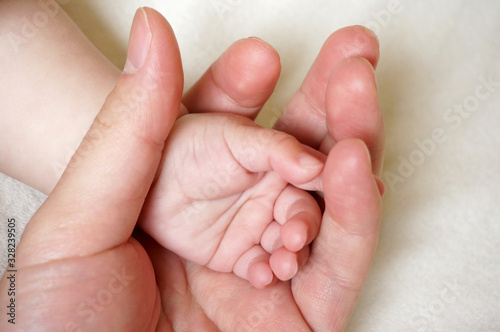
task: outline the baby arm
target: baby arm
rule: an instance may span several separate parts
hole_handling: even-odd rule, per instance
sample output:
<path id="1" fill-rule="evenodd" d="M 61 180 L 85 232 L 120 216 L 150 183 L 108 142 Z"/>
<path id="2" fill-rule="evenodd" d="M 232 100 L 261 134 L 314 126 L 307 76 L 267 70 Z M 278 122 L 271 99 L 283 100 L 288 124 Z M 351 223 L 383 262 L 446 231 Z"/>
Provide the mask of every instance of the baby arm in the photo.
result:
<path id="1" fill-rule="evenodd" d="M 21 0 L 1 0 L 0 5 L 0 123 L 0 171 L 47 194 L 51 192 L 108 95 L 117 82 L 121 72 L 99 52 L 58 5 L 56 1 Z M 219 111 L 243 114 L 254 118 L 274 89 L 280 71 L 279 56 L 268 44 L 254 38 L 240 40 L 231 45 L 192 88 L 187 91 L 181 109 L 181 115 L 188 111 L 193 113 Z M 30 32 L 29 39 L 23 32 L 28 23 L 33 27 L 33 16 L 50 13 L 50 18 L 45 26 Z M 124 106 L 136 107 L 142 100 L 131 94 L 123 99 Z M 73 12 L 76 7 L 69 3 L 65 8 Z M 145 88 L 138 84 L 135 90 Z M 164 57 L 164 53 L 152 55 Z"/>
<path id="2" fill-rule="evenodd" d="M 325 156 L 301 144 L 292 136 L 276 131 L 259 127 L 247 118 L 232 115 L 214 114 L 207 115 L 198 114 L 184 116 L 177 121 L 167 140 L 162 163 L 143 210 L 139 223 L 142 228 L 160 244 L 186 259 L 220 272 L 231 272 L 250 281 L 254 286 L 261 288 L 272 282 L 274 274 L 283 281 L 293 277 L 301 264 L 306 262 L 309 252 L 308 246 L 318 233 L 321 219 L 321 212 L 315 200 L 305 190 L 321 190 L 320 176 L 324 164 Z"/>

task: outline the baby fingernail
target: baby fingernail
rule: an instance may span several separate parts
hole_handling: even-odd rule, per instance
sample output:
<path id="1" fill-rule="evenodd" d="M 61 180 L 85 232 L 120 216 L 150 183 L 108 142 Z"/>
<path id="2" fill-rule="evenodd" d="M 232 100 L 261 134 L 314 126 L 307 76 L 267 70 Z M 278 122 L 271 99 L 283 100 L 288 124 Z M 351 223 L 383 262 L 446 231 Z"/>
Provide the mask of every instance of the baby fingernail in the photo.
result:
<path id="1" fill-rule="evenodd" d="M 302 153 L 302 154 L 299 158 L 299 162 L 302 167 L 307 168 L 318 168 L 323 167 L 323 162 L 316 158 L 306 153 Z"/>
<path id="2" fill-rule="evenodd" d="M 285 280 L 289 280 L 291 279 L 297 274 L 298 270 L 298 263 L 295 261 L 293 264 L 288 267 L 288 271 Z"/>

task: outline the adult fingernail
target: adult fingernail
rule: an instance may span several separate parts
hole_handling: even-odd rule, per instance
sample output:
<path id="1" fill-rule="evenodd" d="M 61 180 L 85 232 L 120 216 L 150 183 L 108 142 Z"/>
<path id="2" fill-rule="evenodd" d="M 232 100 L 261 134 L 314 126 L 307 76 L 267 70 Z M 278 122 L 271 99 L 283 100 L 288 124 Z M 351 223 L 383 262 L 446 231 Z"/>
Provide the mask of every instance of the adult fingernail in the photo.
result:
<path id="1" fill-rule="evenodd" d="M 143 65 L 149 52 L 152 35 L 150 29 L 146 11 L 143 8 L 139 8 L 136 13 L 133 23 L 130 35 L 127 53 L 127 59 L 125 64 L 124 71 L 127 74 L 135 74 Z"/>

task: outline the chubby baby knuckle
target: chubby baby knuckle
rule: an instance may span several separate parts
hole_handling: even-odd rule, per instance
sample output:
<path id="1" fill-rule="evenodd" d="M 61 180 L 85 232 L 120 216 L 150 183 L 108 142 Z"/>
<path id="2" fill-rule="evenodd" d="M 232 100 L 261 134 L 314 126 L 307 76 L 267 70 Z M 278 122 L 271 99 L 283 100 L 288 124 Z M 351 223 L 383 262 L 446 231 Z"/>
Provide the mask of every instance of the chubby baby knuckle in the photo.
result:
<path id="1" fill-rule="evenodd" d="M 273 129 L 273 134 L 271 138 L 275 148 L 284 149 L 291 148 L 291 147 L 299 144 L 297 140 L 292 136 L 288 134 L 274 130 Z"/>

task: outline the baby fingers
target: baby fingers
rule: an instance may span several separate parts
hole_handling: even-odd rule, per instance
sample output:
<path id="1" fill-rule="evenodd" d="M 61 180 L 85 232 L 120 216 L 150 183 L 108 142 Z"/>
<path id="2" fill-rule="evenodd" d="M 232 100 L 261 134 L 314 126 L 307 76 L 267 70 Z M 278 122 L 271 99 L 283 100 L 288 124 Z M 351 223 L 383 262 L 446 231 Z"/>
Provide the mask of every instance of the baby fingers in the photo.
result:
<path id="1" fill-rule="evenodd" d="M 302 144 L 290 135 L 275 130 L 263 128 L 250 123 L 240 121 L 237 126 L 229 126 L 230 130 L 226 138 L 227 144 L 230 149 L 232 154 L 238 163 L 249 171 L 256 172 L 276 171 L 284 180 L 298 187 L 308 190 L 321 190 L 321 182 L 319 178 L 326 160 L 326 156 Z"/>
<path id="2" fill-rule="evenodd" d="M 272 283 L 274 276 L 270 266 L 269 265 L 269 259 L 270 255 L 266 252 L 263 249 L 260 245 L 256 245 L 240 256 L 235 265 L 234 264 L 233 272 L 238 276 L 249 281 L 256 289 L 261 289 Z"/>
<path id="3" fill-rule="evenodd" d="M 293 252 L 297 252 L 312 242 L 318 234 L 322 218 L 322 214 L 317 202 L 309 193 L 291 186 L 287 186 L 276 200 L 274 207 L 274 217 L 276 221 L 282 225 L 280 231 L 280 239 L 286 249 Z"/>
<path id="4" fill-rule="evenodd" d="M 294 277 L 298 270 L 307 260 L 309 256 L 309 245 L 317 235 L 319 231 L 321 220 L 321 210 L 313 197 L 306 192 L 289 185 L 278 197 L 274 207 L 274 217 L 276 221 L 272 222 L 263 233 L 261 240 L 261 245 L 264 250 L 271 255 L 269 261 L 269 266 L 278 279 L 283 280 L 288 280 Z"/>
<path id="5" fill-rule="evenodd" d="M 297 252 L 292 252 L 288 250 L 284 247 L 282 247 L 275 251 L 271 256 L 269 260 L 269 264 L 275 276 L 282 281 L 286 281 L 292 279 L 297 273 L 300 267 L 305 264 L 309 256 L 310 249 L 308 245 L 301 250 Z"/>

